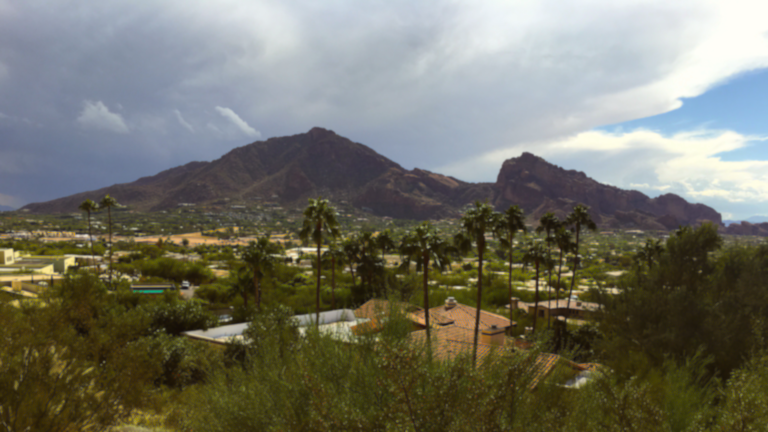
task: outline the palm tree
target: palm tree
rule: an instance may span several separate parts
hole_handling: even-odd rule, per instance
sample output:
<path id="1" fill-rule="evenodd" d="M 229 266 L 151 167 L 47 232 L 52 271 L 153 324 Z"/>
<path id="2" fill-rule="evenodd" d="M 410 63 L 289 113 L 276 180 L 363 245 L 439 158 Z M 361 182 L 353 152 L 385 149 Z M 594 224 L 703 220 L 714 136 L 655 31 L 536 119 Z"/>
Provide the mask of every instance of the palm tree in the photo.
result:
<path id="1" fill-rule="evenodd" d="M 547 253 L 541 242 L 529 242 L 527 245 L 524 257 L 524 262 L 527 264 L 533 263 L 535 266 L 535 304 L 532 333 L 535 333 L 536 329 L 537 318 L 539 314 L 538 306 L 539 300 L 539 276 L 540 264 L 546 263 Z"/>
<path id="2" fill-rule="evenodd" d="M 329 205 L 328 200 L 319 199 L 309 199 L 309 204 L 304 213 L 303 229 L 300 232 L 300 238 L 306 242 L 311 241 L 317 244 L 317 269 L 316 316 L 316 325 L 319 329 L 320 297 L 321 273 L 321 248 L 324 236 L 324 232 L 332 238 L 337 238 L 339 234 L 338 227 L 338 222 L 336 218 L 337 213 L 333 207 Z"/>
<path id="3" fill-rule="evenodd" d="M 344 260 L 349 267 L 352 278 L 352 285 L 356 286 L 356 266 L 359 265 L 360 257 L 360 245 L 357 239 L 357 236 L 351 236 L 342 242 L 342 249 L 344 256 Z"/>
<path id="4" fill-rule="evenodd" d="M 596 231 L 597 227 L 595 223 L 591 218 L 589 211 L 589 207 L 579 204 L 573 208 L 572 212 L 568 216 L 565 221 L 566 225 L 572 226 L 576 236 L 576 240 L 574 246 L 574 251 L 575 255 L 574 262 L 573 275 L 569 292 L 567 304 L 565 322 L 567 325 L 567 319 L 570 312 L 570 303 L 573 289 L 577 276 L 577 270 L 580 263 L 580 255 L 579 251 L 580 239 L 580 233 L 583 227 L 592 231 Z"/>
<path id="5" fill-rule="evenodd" d="M 509 256 L 508 263 L 509 265 L 508 270 L 509 274 L 508 279 L 508 298 L 510 301 L 510 326 L 513 326 L 513 310 L 511 306 L 512 290 L 512 278 L 513 244 L 514 238 L 518 231 L 526 232 L 525 217 L 523 210 L 519 206 L 515 205 L 509 207 L 505 212 L 501 214 L 500 221 L 496 231 L 500 238 L 500 244 L 507 252 Z"/>
<path id="6" fill-rule="evenodd" d="M 455 243 L 458 250 L 464 252 L 471 250 L 473 244 L 475 245 L 478 256 L 478 281 L 476 311 L 473 348 L 473 365 L 476 364 L 480 315 L 481 311 L 483 266 L 483 262 L 484 254 L 487 248 L 485 237 L 486 233 L 493 233 L 499 222 L 499 214 L 494 211 L 492 206 L 487 203 L 482 204 L 476 200 L 475 207 L 466 212 L 461 219 L 461 231 L 454 238 Z"/>
<path id="7" fill-rule="evenodd" d="M 382 258 L 377 255 L 380 249 L 388 247 L 393 244 L 386 231 L 383 233 L 385 238 L 381 241 L 378 236 L 374 237 L 373 233 L 367 231 L 358 235 L 356 239 L 359 245 L 358 271 L 361 276 L 361 282 L 367 282 L 367 286 L 368 294 L 372 296 L 376 295 L 373 288 L 373 276 L 382 272 L 384 268 L 384 262 Z"/>
<path id="8" fill-rule="evenodd" d="M 98 205 L 93 201 L 89 199 L 87 199 L 78 207 L 78 209 L 87 213 L 88 225 L 88 231 L 90 244 L 91 254 L 91 262 L 93 265 L 94 259 L 94 253 L 92 236 L 91 219 L 91 213 L 96 211 L 98 209 Z"/>
<path id="9" fill-rule="evenodd" d="M 430 262 L 439 271 L 445 270 L 450 264 L 450 259 L 453 249 L 444 239 L 440 238 L 439 233 L 429 222 L 423 222 L 412 231 L 407 233 L 402 242 L 400 248 L 401 255 L 414 259 L 417 263 L 417 270 L 420 268 L 423 274 L 424 303 L 427 344 L 430 347 L 429 297 L 428 294 L 429 270 Z"/>
<path id="10" fill-rule="evenodd" d="M 562 267 L 564 254 L 570 253 L 574 247 L 574 243 L 572 237 L 572 233 L 563 226 L 559 226 L 554 235 L 554 240 L 559 249 L 559 253 L 557 282 L 555 287 L 556 289 L 556 296 L 559 300 L 559 294 L 562 270 Z"/>
<path id="11" fill-rule="evenodd" d="M 326 263 L 330 263 L 331 271 L 331 309 L 336 310 L 335 299 L 335 270 L 338 264 L 343 268 L 346 256 L 343 250 L 335 243 L 332 243 L 327 251 L 323 253 L 322 258 Z"/>
<path id="12" fill-rule="evenodd" d="M 389 229 L 387 229 L 377 234 L 374 240 L 374 244 L 376 249 L 382 253 L 382 256 L 388 252 L 395 250 L 396 246 Z"/>
<path id="13" fill-rule="evenodd" d="M 189 252 L 189 250 L 188 250 L 190 242 L 188 238 L 184 238 L 182 241 L 182 245 L 183 249 L 182 248 L 182 253 L 185 257 L 185 262 L 187 259 L 187 255 Z"/>
<path id="14" fill-rule="evenodd" d="M 232 282 L 230 295 L 240 295 L 243 300 L 245 309 L 248 310 L 248 292 L 253 286 L 253 278 L 250 273 L 248 266 L 244 266 L 239 268 Z"/>
<path id="15" fill-rule="evenodd" d="M 113 254 L 112 231 L 111 208 L 118 205 L 117 200 L 108 194 L 99 202 L 99 207 L 103 208 L 107 208 L 108 214 L 108 221 L 109 243 L 109 282 L 110 288 L 112 283 L 112 269 L 113 265 L 112 260 Z"/>
<path id="16" fill-rule="evenodd" d="M 551 234 L 559 228 L 560 222 L 555 214 L 551 212 L 547 212 L 540 218 L 539 225 L 536 229 L 536 233 L 545 233 L 545 241 L 547 245 L 547 252 L 548 264 L 551 264 L 551 247 L 554 242 L 554 238 Z M 548 309 L 551 309 L 551 297 L 552 275 L 552 267 L 548 266 Z M 550 316 L 548 313 L 547 326 L 550 327 Z"/>
<path id="17" fill-rule="evenodd" d="M 245 249 L 242 256 L 243 260 L 253 273 L 253 284 L 257 309 L 261 310 L 261 301 L 262 295 L 260 282 L 266 272 L 273 269 L 278 260 L 275 256 L 281 251 L 277 245 L 269 241 L 269 236 L 267 235 L 255 241 L 250 241 L 248 245 Z"/>

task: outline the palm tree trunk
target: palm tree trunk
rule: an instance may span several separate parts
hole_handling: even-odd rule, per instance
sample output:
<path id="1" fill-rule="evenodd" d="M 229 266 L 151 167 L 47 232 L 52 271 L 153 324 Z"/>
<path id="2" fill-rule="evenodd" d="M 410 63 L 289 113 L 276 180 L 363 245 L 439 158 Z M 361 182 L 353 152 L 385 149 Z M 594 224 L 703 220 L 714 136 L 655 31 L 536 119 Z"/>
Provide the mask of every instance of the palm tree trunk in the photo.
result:
<path id="1" fill-rule="evenodd" d="M 428 267 L 429 259 L 428 255 L 425 251 L 423 254 L 423 275 L 424 297 L 425 320 L 426 328 L 426 332 L 428 348 L 431 352 L 430 326 L 429 317 L 429 309 L 428 286 Z"/>
<path id="2" fill-rule="evenodd" d="M 320 263 L 321 255 L 320 256 L 321 248 L 321 239 L 317 244 L 317 278 L 316 301 L 316 328 L 319 329 L 320 298 L 321 276 L 321 261 Z M 322 225 L 318 222 L 316 230 L 321 233 Z M 320 239 L 323 238 L 320 234 Z"/>
<path id="3" fill-rule="evenodd" d="M 331 277 L 332 293 L 332 310 L 336 310 L 335 299 L 335 257 L 331 256 L 332 272 Z"/>
<path id="4" fill-rule="evenodd" d="M 247 291 L 242 291 L 241 295 L 244 301 L 244 306 L 247 311 L 248 308 L 248 302 Z"/>
<path id="5" fill-rule="evenodd" d="M 481 306 L 482 288 L 483 250 L 484 252 L 484 237 L 480 237 L 478 243 L 478 284 L 477 297 L 476 314 L 474 334 L 473 353 L 473 365 L 476 367 L 478 343 L 478 334 L 479 330 Z"/>
<path id="6" fill-rule="evenodd" d="M 260 311 L 261 310 L 262 296 L 262 291 L 260 283 L 260 278 L 258 279 L 257 280 L 258 296 L 257 303 L 257 307 Z"/>
<path id="7" fill-rule="evenodd" d="M 540 266 L 539 260 L 536 260 L 536 265 L 535 288 L 535 310 L 533 322 L 532 334 L 535 334 L 536 328 L 537 319 L 539 312 L 538 308 L 539 300 L 539 264 Z"/>
<path id="8" fill-rule="evenodd" d="M 94 250 L 92 237 L 91 218 L 91 213 L 92 212 L 88 211 L 88 228 L 90 245 L 91 253 L 91 265 L 93 265 L 95 260 L 94 257 Z M 97 270 L 97 276 L 99 272 Z M 99 268 L 98 266 L 97 269 Z"/>
<path id="9" fill-rule="evenodd" d="M 510 315 L 509 313 L 510 321 L 510 331 L 514 325 L 513 320 L 513 310 L 511 298 L 512 298 L 512 267 L 513 262 L 512 257 L 512 238 L 510 238 L 509 243 L 510 247 L 509 252 L 509 264 L 508 287 L 508 300 L 510 303 Z"/>
<path id="10" fill-rule="evenodd" d="M 547 261 L 548 275 L 548 302 L 547 327 L 550 328 L 551 324 L 551 299 L 552 277 L 551 254 L 551 245 L 548 245 Z"/>
<path id="11" fill-rule="evenodd" d="M 567 326 L 567 321 L 570 314 L 570 303 L 573 289 L 576 278 L 578 265 L 580 261 L 579 246 L 580 229 L 580 225 L 576 223 L 576 231 L 575 254 L 574 263 L 573 274 L 568 297 L 566 311 L 566 316 L 564 321 Z"/>
<path id="12" fill-rule="evenodd" d="M 111 211 L 111 207 L 108 207 L 108 216 L 109 238 L 109 243 L 110 247 L 109 258 L 109 283 L 111 289 L 112 287 L 112 259 L 113 255 L 112 232 Z"/>
<path id="13" fill-rule="evenodd" d="M 561 248 L 559 255 L 559 263 L 557 280 L 556 287 L 556 295 L 559 301 L 559 293 L 561 278 L 562 269 L 563 255 L 563 251 Z"/>

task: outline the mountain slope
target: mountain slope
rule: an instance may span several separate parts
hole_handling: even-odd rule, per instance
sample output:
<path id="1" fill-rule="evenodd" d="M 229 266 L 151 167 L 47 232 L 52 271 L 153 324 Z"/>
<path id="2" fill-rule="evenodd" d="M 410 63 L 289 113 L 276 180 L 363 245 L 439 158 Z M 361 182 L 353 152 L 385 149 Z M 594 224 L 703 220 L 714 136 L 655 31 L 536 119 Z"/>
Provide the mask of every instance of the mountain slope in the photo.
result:
<path id="1" fill-rule="evenodd" d="M 635 227 L 647 229 L 674 229 L 680 224 L 693 224 L 706 220 L 721 223 L 720 214 L 705 205 L 688 203 L 676 195 L 668 194 L 652 199 L 637 191 L 628 191 L 599 183 L 580 172 L 565 170 L 529 153 L 504 161 L 495 183 L 467 183 L 455 178 L 419 169 L 408 170 L 367 147 L 322 128 L 313 128 L 307 133 L 269 139 L 236 148 L 213 162 L 192 162 L 131 183 L 120 184 L 42 203 L 28 204 L 25 209 L 38 213 L 73 212 L 84 199 L 98 200 L 108 193 L 121 203 L 141 211 L 155 211 L 173 208 L 182 203 L 205 205 L 223 205 L 229 200 L 242 201 L 269 200 L 287 206 L 304 206 L 307 198 L 321 196 L 336 201 L 344 200 L 360 208 L 367 208 L 379 215 L 411 219 L 458 217 L 463 206 L 476 200 L 492 202 L 500 211 L 515 203 L 521 205 L 531 221 L 552 210 L 562 219 L 578 203 L 589 205 L 594 219 L 604 227 Z"/>
<path id="2" fill-rule="evenodd" d="M 649 229 L 675 229 L 678 225 L 693 224 L 706 220 L 721 224 L 721 215 L 711 208 L 701 204 L 690 204 L 675 194 L 668 194 L 652 199 L 638 191 L 624 190 L 611 186 L 602 184 L 588 177 L 582 172 L 571 170 L 565 170 L 529 153 L 523 153 L 520 157 L 507 160 L 503 164 L 494 187 L 494 203 L 497 208 L 505 208 L 513 204 L 519 204 L 527 213 L 537 220 L 544 212 L 553 211 L 561 220 L 570 212 L 574 205 L 581 203 L 589 206 L 592 217 L 599 225 L 607 227 L 635 227 Z"/>

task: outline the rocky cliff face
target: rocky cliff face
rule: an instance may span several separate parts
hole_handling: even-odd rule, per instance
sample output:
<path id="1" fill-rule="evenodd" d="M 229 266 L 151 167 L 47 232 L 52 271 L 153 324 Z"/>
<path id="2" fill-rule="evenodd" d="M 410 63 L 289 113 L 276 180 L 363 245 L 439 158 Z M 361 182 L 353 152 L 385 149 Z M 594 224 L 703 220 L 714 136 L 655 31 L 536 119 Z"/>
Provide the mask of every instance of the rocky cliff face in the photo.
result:
<path id="1" fill-rule="evenodd" d="M 673 229 L 679 225 L 694 224 L 704 221 L 711 221 L 719 225 L 721 221 L 721 215 L 711 208 L 701 204 L 690 204 L 678 196 L 669 194 L 652 199 L 640 192 L 624 190 L 611 186 L 602 184 L 588 177 L 583 172 L 565 170 L 529 153 L 524 153 L 520 157 L 510 159 L 504 162 L 494 187 L 494 203 L 497 208 L 505 208 L 516 203 L 536 220 L 546 212 L 551 211 L 561 218 L 565 217 L 575 205 L 580 203 L 589 206 L 594 220 L 607 227 L 632 226 L 648 229 Z"/>
<path id="2" fill-rule="evenodd" d="M 753 224 L 743 220 L 741 223 L 735 223 L 731 224 L 727 227 L 722 227 L 720 230 L 721 233 L 732 235 L 749 236 L 768 236 L 768 223 L 759 223 Z"/>
<path id="3" fill-rule="evenodd" d="M 694 224 L 707 220 L 720 224 L 720 215 L 708 206 L 689 203 L 676 195 L 668 194 L 652 199 L 637 191 L 628 191 L 598 183 L 581 172 L 565 170 L 529 153 L 504 161 L 495 183 L 467 183 L 455 178 L 419 169 L 407 170 L 371 149 L 322 128 L 314 128 L 307 133 L 261 141 L 237 148 L 213 162 L 194 162 L 125 184 L 121 184 L 24 207 L 33 212 L 73 212 L 84 199 L 98 200 L 106 194 L 116 197 L 120 203 L 141 211 L 153 211 L 173 208 L 182 203 L 206 204 L 221 203 L 226 199 L 249 201 L 260 199 L 280 202 L 283 206 L 304 206 L 307 198 L 320 196 L 334 200 L 345 200 L 360 208 L 366 207 L 378 215 L 418 220 L 459 216 L 461 207 L 477 200 L 492 202 L 499 211 L 518 203 L 533 222 L 546 212 L 553 211 L 562 219 L 579 203 L 590 206 L 593 219 L 603 227 L 633 227 L 647 229 L 673 229 L 682 224 Z"/>

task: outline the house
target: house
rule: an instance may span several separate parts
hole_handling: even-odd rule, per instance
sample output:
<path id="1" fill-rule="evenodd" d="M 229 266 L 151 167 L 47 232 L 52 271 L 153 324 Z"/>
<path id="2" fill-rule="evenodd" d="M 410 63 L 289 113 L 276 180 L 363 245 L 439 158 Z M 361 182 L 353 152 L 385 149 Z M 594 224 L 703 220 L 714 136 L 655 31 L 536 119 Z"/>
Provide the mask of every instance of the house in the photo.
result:
<path id="1" fill-rule="evenodd" d="M 468 329 L 451 324 L 431 329 L 430 337 L 431 343 L 432 358 L 441 361 L 451 360 L 461 355 L 472 357 L 474 345 L 474 329 Z M 506 337 L 504 328 L 489 328 L 480 331 L 478 335 L 478 342 L 477 359 L 480 364 L 492 353 L 502 350 L 514 350 L 514 343 Z M 409 336 L 410 341 L 416 345 L 426 345 L 426 329 L 413 332 Z"/>
<path id="2" fill-rule="evenodd" d="M 309 328 L 314 327 L 318 321 L 318 331 L 322 334 L 344 342 L 353 342 L 359 331 L 355 330 L 356 326 L 367 324 L 370 320 L 366 318 L 356 318 L 354 312 L 349 309 L 339 309 L 320 313 L 319 317 L 314 313 L 294 316 L 293 318 L 298 327 L 299 333 L 303 335 Z M 221 347 L 232 341 L 243 340 L 243 333 L 251 323 L 247 322 L 216 327 L 205 330 L 196 330 L 184 332 L 181 334 L 191 339 L 206 342 Z"/>
<path id="3" fill-rule="evenodd" d="M 434 359 L 449 360 L 461 355 L 471 355 L 474 347 L 474 334 L 477 308 L 458 303 L 453 297 L 449 297 L 443 305 L 429 309 L 431 351 Z M 408 337 L 413 344 L 421 345 L 426 343 L 426 310 L 407 303 L 374 299 L 367 302 L 355 311 L 356 316 L 370 318 L 371 322 L 359 328 L 371 331 L 378 331 L 391 313 L 400 313 L 413 324 L 413 330 Z M 514 343 L 506 337 L 506 331 L 510 326 L 509 318 L 481 310 L 478 337 L 478 358 L 481 362 L 492 352 L 502 349 L 513 349 Z"/>
<path id="4" fill-rule="evenodd" d="M 538 317 L 546 319 L 550 317 L 564 317 L 584 320 L 592 318 L 601 307 L 598 303 L 586 302 L 580 300 L 572 299 L 569 308 L 568 299 L 549 300 L 543 300 L 539 301 L 537 310 L 535 303 L 522 302 L 517 298 L 512 298 L 510 305 L 513 309 L 517 309 L 522 310 L 529 314 L 534 314 L 538 309 Z"/>
<path id="5" fill-rule="evenodd" d="M 75 265 L 75 258 L 70 256 L 24 256 L 10 248 L 0 249 L 0 273 L 14 273 L 25 272 L 50 275 L 57 273 L 62 274 L 66 272 L 69 267 Z"/>

